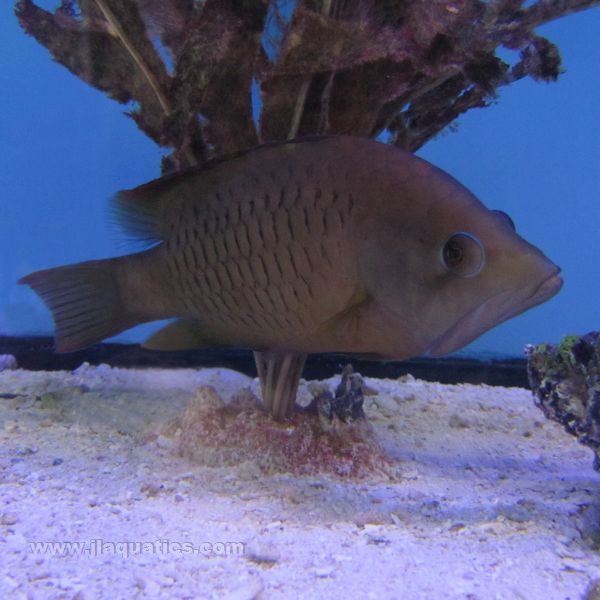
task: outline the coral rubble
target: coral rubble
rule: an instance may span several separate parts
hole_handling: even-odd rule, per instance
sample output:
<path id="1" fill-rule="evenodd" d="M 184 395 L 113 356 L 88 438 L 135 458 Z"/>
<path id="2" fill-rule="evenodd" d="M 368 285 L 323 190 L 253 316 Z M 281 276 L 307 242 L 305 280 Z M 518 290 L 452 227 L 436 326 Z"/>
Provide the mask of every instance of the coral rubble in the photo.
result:
<path id="1" fill-rule="evenodd" d="M 0 354 L 0 371 L 7 370 L 13 370 L 18 368 L 17 361 L 15 357 L 10 354 Z"/>

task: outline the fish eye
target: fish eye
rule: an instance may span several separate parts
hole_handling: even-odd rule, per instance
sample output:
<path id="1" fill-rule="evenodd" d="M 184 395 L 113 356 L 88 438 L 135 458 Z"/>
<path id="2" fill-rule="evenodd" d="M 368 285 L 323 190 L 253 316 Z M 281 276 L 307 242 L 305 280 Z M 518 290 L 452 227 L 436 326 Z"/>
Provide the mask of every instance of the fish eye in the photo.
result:
<path id="1" fill-rule="evenodd" d="M 512 231 L 516 231 L 516 227 L 514 222 L 510 216 L 506 213 L 504 211 L 498 210 L 492 210 L 491 212 L 495 213 L 496 214 L 514 230 Z"/>
<path id="2" fill-rule="evenodd" d="M 442 264 L 447 271 L 460 277 L 473 277 L 479 274 L 485 265 L 485 252 L 482 244 L 477 237 L 472 234 L 465 232 L 457 232 L 452 235 L 443 246 L 441 252 L 441 260 Z"/>

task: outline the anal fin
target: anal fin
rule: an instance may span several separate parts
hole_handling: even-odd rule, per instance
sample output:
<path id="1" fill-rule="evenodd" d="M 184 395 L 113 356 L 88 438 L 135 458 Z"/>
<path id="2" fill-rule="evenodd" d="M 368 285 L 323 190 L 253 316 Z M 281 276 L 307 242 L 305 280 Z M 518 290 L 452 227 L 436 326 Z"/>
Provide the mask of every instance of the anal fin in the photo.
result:
<path id="1" fill-rule="evenodd" d="M 201 321 L 192 319 L 178 319 L 162 328 L 149 337 L 142 345 L 143 348 L 162 351 L 168 351 L 189 350 L 210 347 L 223 347 L 228 345 L 217 339 L 208 331 Z"/>

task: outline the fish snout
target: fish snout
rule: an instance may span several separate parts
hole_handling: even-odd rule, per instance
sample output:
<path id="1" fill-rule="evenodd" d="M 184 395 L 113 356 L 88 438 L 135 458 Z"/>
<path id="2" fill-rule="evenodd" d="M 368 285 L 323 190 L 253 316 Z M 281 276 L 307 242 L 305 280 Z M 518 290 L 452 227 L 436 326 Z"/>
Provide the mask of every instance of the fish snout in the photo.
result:
<path id="1" fill-rule="evenodd" d="M 513 263 L 514 273 L 521 283 L 517 285 L 526 293 L 521 295 L 522 301 L 531 307 L 546 301 L 559 292 L 563 284 L 563 280 L 560 275 L 561 269 L 540 250 L 526 241 L 527 248 L 520 256 L 516 255 Z"/>
<path id="2" fill-rule="evenodd" d="M 434 358 L 457 350 L 474 340 L 485 332 L 501 323 L 522 313 L 529 309 L 546 301 L 559 292 L 563 284 L 563 280 L 560 276 L 561 269 L 537 250 L 529 255 L 528 260 L 521 260 L 519 265 L 515 263 L 513 273 L 516 277 L 513 286 L 509 285 L 492 296 L 477 304 L 463 315 L 441 335 L 437 338 L 429 349 L 429 354 Z"/>
<path id="3" fill-rule="evenodd" d="M 562 287 L 564 282 L 562 277 L 560 276 L 561 270 L 560 268 L 552 263 L 550 265 L 548 269 L 549 273 L 541 282 L 534 291 L 530 298 L 533 305 L 541 303 L 549 299 L 558 293 Z"/>

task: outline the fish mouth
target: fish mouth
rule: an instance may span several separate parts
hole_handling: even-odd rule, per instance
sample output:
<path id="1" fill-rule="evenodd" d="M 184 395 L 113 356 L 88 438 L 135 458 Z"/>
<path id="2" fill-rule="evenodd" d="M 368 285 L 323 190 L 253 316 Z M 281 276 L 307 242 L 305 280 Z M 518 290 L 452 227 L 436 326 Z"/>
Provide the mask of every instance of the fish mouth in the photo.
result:
<path id="1" fill-rule="evenodd" d="M 453 325 L 434 341 L 428 352 L 431 357 L 438 357 L 450 353 L 463 347 L 490 329 L 503 322 L 522 313 L 530 308 L 547 300 L 559 292 L 563 284 L 563 280 L 559 274 L 561 269 L 553 265 L 554 269 L 549 276 L 531 290 L 526 288 L 522 298 L 511 289 L 500 293 L 487 299 L 462 317 Z"/>

